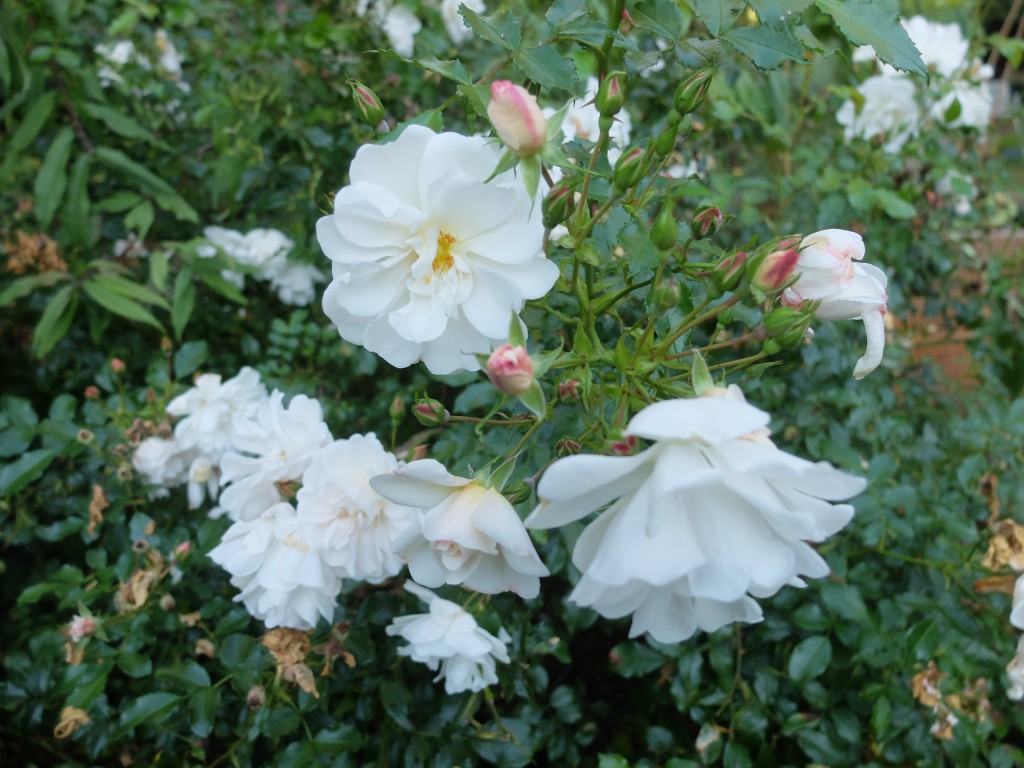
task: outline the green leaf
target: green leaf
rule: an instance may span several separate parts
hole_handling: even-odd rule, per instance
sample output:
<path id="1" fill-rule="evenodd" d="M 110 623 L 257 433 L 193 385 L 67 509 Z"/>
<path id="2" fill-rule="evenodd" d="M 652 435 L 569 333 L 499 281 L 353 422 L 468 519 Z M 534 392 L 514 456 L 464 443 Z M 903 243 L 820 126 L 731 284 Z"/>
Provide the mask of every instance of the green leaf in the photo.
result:
<path id="1" fill-rule="evenodd" d="M 750 5 L 757 15 L 760 23 L 770 26 L 789 25 L 811 4 L 812 0 L 750 0 Z"/>
<path id="2" fill-rule="evenodd" d="M 764 25 L 748 27 L 735 27 L 724 34 L 723 38 L 761 70 L 769 70 L 777 68 L 785 61 L 793 61 L 802 62 L 806 61 L 803 45 L 787 32 L 774 29 Z"/>
<path id="3" fill-rule="evenodd" d="M 109 107 L 94 103 L 86 103 L 81 107 L 84 113 L 100 121 L 116 134 L 128 139 L 141 140 L 153 143 L 157 142 L 156 137 L 147 129 L 141 125 L 131 117 L 121 113 Z"/>
<path id="4" fill-rule="evenodd" d="M 197 341 L 195 342 L 187 342 L 174 354 L 174 370 L 176 379 L 185 378 L 197 370 L 205 362 L 209 353 L 207 341 Z"/>
<path id="5" fill-rule="evenodd" d="M 36 100 L 23 119 L 15 132 L 7 143 L 7 151 L 8 157 L 12 157 L 29 146 L 36 138 L 53 111 L 56 104 L 57 95 L 56 91 L 48 91 Z"/>
<path id="6" fill-rule="evenodd" d="M 353 725 L 343 724 L 332 728 L 326 728 L 322 730 L 315 736 L 313 741 L 318 750 L 329 755 L 336 755 L 357 750 L 363 743 L 363 736 Z"/>
<path id="7" fill-rule="evenodd" d="M 147 200 L 145 200 L 128 212 L 124 219 L 124 224 L 125 228 L 136 233 L 140 239 L 144 239 L 150 228 L 154 220 L 155 216 L 153 205 Z"/>
<path id="8" fill-rule="evenodd" d="M 164 332 L 164 328 L 148 310 L 136 301 L 122 294 L 117 293 L 102 285 L 94 278 L 83 283 L 82 288 L 91 299 L 110 312 L 126 319 L 146 324 Z"/>
<path id="9" fill-rule="evenodd" d="M 74 135 L 72 128 L 66 127 L 59 131 L 47 151 L 41 168 L 34 182 L 35 210 L 35 217 L 42 227 L 48 227 L 61 202 L 68 182 L 67 167 Z"/>
<path id="10" fill-rule="evenodd" d="M 868 0 L 815 0 L 817 7 L 832 17 L 842 33 L 854 44 L 873 46 L 878 58 L 896 68 L 926 77 L 928 73 L 919 53 L 895 14 Z"/>
<path id="11" fill-rule="evenodd" d="M 95 155 L 98 160 L 123 173 L 138 183 L 142 190 L 152 195 L 160 206 L 182 220 L 198 223 L 198 214 L 170 185 L 147 168 L 131 159 L 121 151 L 104 147 L 96 148 Z"/>
<path id="12" fill-rule="evenodd" d="M 512 55 L 513 60 L 527 78 L 549 89 L 559 88 L 571 93 L 576 89 L 577 73 L 573 60 L 559 53 L 553 46 L 544 45 L 516 51 Z"/>
<path id="13" fill-rule="evenodd" d="M 875 702 L 872 709 L 871 720 L 871 724 L 876 740 L 881 741 L 885 738 L 892 722 L 892 708 L 891 703 L 888 698 L 883 693 Z"/>
<path id="14" fill-rule="evenodd" d="M 68 284 L 56 292 L 45 308 L 33 332 L 32 346 L 37 357 L 45 357 L 62 338 L 67 334 L 77 308 L 78 296 L 74 291 L 74 286 Z"/>
<path id="15" fill-rule="evenodd" d="M 190 269 L 182 269 L 175 278 L 174 291 L 171 314 L 171 321 L 174 332 L 176 338 L 180 339 L 193 313 L 195 302 L 195 287 L 192 279 L 193 275 Z"/>
<path id="16" fill-rule="evenodd" d="M 721 0 L 693 0 L 692 7 L 712 37 L 717 37 L 721 35 L 722 31 L 732 25 L 737 17 L 736 13 L 732 8 L 732 3 Z"/>
<path id="17" fill-rule="evenodd" d="M 917 212 L 913 204 L 903 198 L 893 190 L 877 188 L 874 191 L 874 196 L 877 202 L 885 213 L 891 218 L 899 220 L 913 219 Z"/>
<path id="18" fill-rule="evenodd" d="M 155 725 L 167 718 L 178 704 L 181 699 L 179 695 L 163 692 L 145 694 L 132 702 L 122 710 L 120 721 L 121 729 L 126 731 L 141 724 Z"/>
<path id="19" fill-rule="evenodd" d="M 688 22 L 683 17 L 675 3 L 670 0 L 649 0 L 637 4 L 636 8 L 631 11 L 631 16 L 640 29 L 649 29 L 655 33 L 670 40 L 677 40 L 687 33 L 689 26 Z"/>
<path id="20" fill-rule="evenodd" d="M 170 310 L 170 306 L 164 298 L 146 286 L 118 275 L 108 274 L 98 274 L 94 279 L 96 283 L 113 292 L 142 303 L 154 305 L 166 310 Z"/>
<path id="21" fill-rule="evenodd" d="M 156 290 L 161 293 L 165 292 L 169 270 L 169 259 L 167 251 L 153 251 L 148 258 L 149 264 L 149 280 Z"/>
<path id="22" fill-rule="evenodd" d="M 17 460 L 0 468 L 0 498 L 6 498 L 16 493 L 41 476 L 58 453 L 50 449 L 39 449 L 24 454 Z"/>
<path id="23" fill-rule="evenodd" d="M 475 34 L 504 49 L 510 51 L 518 49 L 521 43 L 521 36 L 520 25 L 518 21 L 508 18 L 510 14 L 507 10 L 489 17 L 484 16 L 463 5 L 459 10 L 466 22 L 473 30 Z"/>
<path id="24" fill-rule="evenodd" d="M 788 674 L 790 678 L 799 683 L 807 682 L 819 676 L 827 669 L 832 657 L 832 647 L 830 641 L 825 636 L 813 636 L 802 641 L 795 647 L 788 661 Z"/>
<path id="25" fill-rule="evenodd" d="M 75 162 L 72 168 L 67 193 L 67 198 L 64 209 L 63 221 L 72 240 L 77 244 L 85 246 L 89 244 L 91 235 L 90 214 L 90 200 L 88 194 L 88 175 L 91 157 L 89 154 L 83 154 Z"/>
<path id="26" fill-rule="evenodd" d="M 197 661 L 189 660 L 168 668 L 159 669 L 155 677 L 173 682 L 189 692 L 210 687 L 211 681 L 208 673 Z"/>
<path id="27" fill-rule="evenodd" d="M 118 668 L 130 677 L 136 678 L 147 677 L 152 674 L 152 662 L 148 656 L 141 654 L 123 652 L 118 656 L 117 663 Z"/>
<path id="28" fill-rule="evenodd" d="M 4 307 L 42 287 L 50 287 L 69 278 L 68 273 L 49 271 L 34 275 L 30 275 L 18 278 L 8 285 L 0 294 L 0 307 Z"/>
<path id="29" fill-rule="evenodd" d="M 451 60 L 440 60 L 435 57 L 430 56 L 416 59 L 415 63 L 424 69 L 440 75 L 445 78 L 467 86 L 472 85 L 473 81 L 471 77 L 463 64 L 458 58 Z"/>
<path id="30" fill-rule="evenodd" d="M 189 702 L 190 730 L 196 737 L 205 738 L 213 731 L 221 701 L 220 700 L 220 688 L 207 688 L 194 693 Z"/>
<path id="31" fill-rule="evenodd" d="M 627 640 L 616 645 L 612 652 L 612 656 L 615 660 L 613 667 L 616 673 L 627 678 L 643 676 L 665 665 L 667 659 L 663 654 L 645 643 L 631 640 Z"/>
<path id="32" fill-rule="evenodd" d="M 483 85 L 459 85 L 456 92 L 465 99 L 476 113 L 482 116 L 486 116 L 486 110 L 490 95 L 488 87 Z"/>

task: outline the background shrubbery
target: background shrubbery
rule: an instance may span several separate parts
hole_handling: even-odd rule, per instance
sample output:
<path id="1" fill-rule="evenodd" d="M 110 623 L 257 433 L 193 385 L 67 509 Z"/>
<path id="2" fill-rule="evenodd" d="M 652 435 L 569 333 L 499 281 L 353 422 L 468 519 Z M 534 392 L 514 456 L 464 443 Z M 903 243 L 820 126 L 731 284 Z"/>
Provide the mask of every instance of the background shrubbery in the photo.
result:
<path id="1" fill-rule="evenodd" d="M 834 574 L 766 601 L 763 624 L 730 628 L 677 645 L 626 639 L 626 626 L 563 601 L 570 588 L 569 554 L 582 523 L 535 538 L 553 575 L 534 602 L 503 594 L 490 599 L 513 639 L 500 687 L 447 698 L 422 666 L 397 662 L 384 628 L 407 602 L 394 583 L 346 585 L 332 628 L 313 633 L 311 657 L 318 698 L 279 677 L 258 623 L 236 602 L 226 574 L 205 556 L 229 524 L 186 509 L 182 493 L 155 500 L 130 468 L 132 447 L 166 421 L 165 406 L 200 370 L 231 375 L 251 364 L 271 388 L 318 397 L 335 435 L 374 431 L 390 448 L 429 441 L 431 457 L 476 468 L 515 443 L 519 435 L 456 423 L 427 434 L 407 415 L 392 416 L 393 400 L 424 391 L 456 413 L 486 414 L 493 390 L 478 373 L 436 377 L 417 367 L 399 371 L 338 337 L 317 303 L 297 310 L 251 278 L 242 292 L 220 275 L 229 259 L 200 257 L 203 227 L 280 228 L 296 242 L 291 259 L 324 265 L 313 231 L 358 147 L 381 134 L 355 120 L 348 79 L 370 83 L 386 108 L 389 126 L 417 118 L 468 132 L 488 130 L 479 95 L 451 61 L 457 55 L 474 82 L 501 66 L 506 56 L 492 43 L 475 36 L 456 47 L 444 32 L 437 3 L 402 2 L 423 20 L 412 62 L 370 50 L 389 45 L 381 27 L 346 3 L 28 1 L 0 9 L 0 116 L 3 140 L 0 287 L 0 474 L 2 659 L 0 761 L 20 765 L 563 765 L 1016 765 L 1024 761 L 1020 704 L 1007 700 L 1005 666 L 1015 653 L 1006 568 L 994 573 L 981 564 L 999 520 L 1021 519 L 1024 478 L 1024 333 L 1021 300 L 1021 115 L 1018 107 L 998 116 L 987 133 L 932 127 L 896 156 L 865 140 L 845 144 L 834 113 L 864 73 L 825 13 L 805 11 L 811 63 L 762 71 L 723 43 L 715 83 L 676 159 L 697 167 L 676 189 L 685 210 L 713 201 L 732 217 L 714 242 L 723 247 L 839 225 L 864 233 L 870 259 L 890 272 L 890 344 L 883 368 L 859 383 L 848 377 L 863 344 L 860 324 L 821 325 L 814 339 L 743 385 L 749 400 L 773 414 L 778 445 L 869 478 L 852 524 L 821 548 Z M 692 42 L 661 55 L 650 33 L 632 36 L 628 106 L 636 135 L 657 134 L 665 92 L 713 46 L 691 4 L 654 0 L 628 4 L 639 24 Z M 578 42 L 594 32 L 583 25 L 553 41 L 551 27 L 581 3 L 514 4 L 523 42 L 509 76 L 542 80 L 552 107 L 579 93 L 593 64 Z M 1020 46 L 984 37 L 999 26 L 999 9 L 939 3 L 903 8 L 962 25 L 982 54 L 997 43 L 1019 65 Z M 563 412 L 538 431 L 530 475 L 554 457 L 554 444 L 579 432 L 573 417 Z M 970 364 L 953 378 L 921 356 L 927 345 L 955 333 Z M 935 184 L 951 169 L 971 176 L 977 192 L 965 214 Z M 131 39 L 138 56 L 111 82 L 96 46 Z M 103 633 L 80 648 L 66 639 L 68 623 L 85 610 L 103 618 Z M 530 310 L 523 319 L 553 348 L 563 329 Z M 181 55 L 181 73 L 161 69 L 159 37 L 165 33 Z M 67 706 L 85 710 L 90 722 L 54 733 Z M 609 225 L 609 244 L 641 247 L 635 232 L 623 237 Z M 663 57 L 664 70 L 637 74 Z M 591 3 L 596 25 L 606 4 Z"/>

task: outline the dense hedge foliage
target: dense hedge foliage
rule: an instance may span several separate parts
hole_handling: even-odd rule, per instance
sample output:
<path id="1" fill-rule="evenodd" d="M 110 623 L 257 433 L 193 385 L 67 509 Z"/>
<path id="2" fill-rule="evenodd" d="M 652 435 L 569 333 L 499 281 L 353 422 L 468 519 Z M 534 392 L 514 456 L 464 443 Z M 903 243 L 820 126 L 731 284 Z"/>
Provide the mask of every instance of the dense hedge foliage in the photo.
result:
<path id="1" fill-rule="evenodd" d="M 1008 108 L 983 131 L 934 118 L 894 154 L 877 140 L 847 139 L 835 115 L 874 66 L 850 61 L 856 44 L 869 42 L 923 84 L 924 66 L 900 42 L 893 3 L 673 1 L 468 4 L 473 33 L 455 43 L 446 28 L 451 2 L 386 3 L 29 0 L 0 8 L 0 134 L 4 144 L 0 267 L 0 523 L 0 610 L 5 617 L 0 690 L 0 761 L 14 765 L 597 765 L 601 766 L 1016 765 L 1024 762 L 1021 704 L 1007 697 L 1018 634 L 1009 622 L 1016 563 L 993 555 L 993 538 L 1022 553 L 1006 525 L 1024 516 L 1024 349 L 1022 282 L 1020 108 Z M 204 371 L 231 377 L 248 364 L 270 389 L 317 398 L 334 436 L 373 432 L 401 458 L 418 449 L 465 475 L 528 444 L 504 491 L 523 517 L 537 504 L 534 478 L 572 442 L 604 452 L 623 414 L 647 404 L 612 373 L 597 374 L 587 408 L 557 400 L 557 384 L 585 367 L 568 363 L 545 380 L 548 418 L 526 432 L 483 422 L 531 417 L 478 373 L 431 374 L 423 365 L 399 369 L 340 337 L 316 300 L 301 308 L 284 303 L 256 269 L 211 246 L 207 227 L 280 229 L 295 243 L 288 259 L 329 272 L 315 233 L 358 148 L 409 122 L 471 134 L 488 132 L 487 82 L 499 75 L 534 86 L 545 106 L 559 108 L 607 70 L 610 49 L 625 83 L 634 144 L 666 130 L 666 93 L 710 60 L 717 66 L 712 86 L 662 167 L 683 166 L 678 178 L 652 173 L 647 191 L 593 225 L 598 260 L 550 243 L 563 279 L 615 257 L 614 280 L 643 288 L 663 275 L 648 225 L 665 200 L 685 228 L 699 204 L 717 205 L 726 215 L 722 231 L 682 252 L 694 264 L 793 233 L 840 227 L 863 233 L 869 258 L 889 274 L 889 345 L 881 368 L 861 382 L 848 378 L 864 341 L 860 323 L 815 324 L 814 340 L 766 355 L 761 337 L 711 352 L 757 363 L 725 376 L 730 357 L 707 357 L 719 382 L 740 382 L 749 401 L 772 414 L 773 439 L 784 450 L 867 477 L 852 523 L 818 548 L 833 573 L 763 600 L 764 622 L 729 626 L 673 645 L 627 635 L 628 625 L 565 600 L 581 575 L 569 558 L 584 523 L 531 534 L 550 576 L 536 599 L 441 590 L 471 608 L 482 628 L 511 637 L 497 686 L 448 696 L 429 670 L 399 656 L 388 623 L 415 605 L 396 577 L 377 584 L 345 581 L 331 627 L 322 623 L 296 652 L 309 677 L 294 672 L 272 634 L 237 601 L 227 573 L 207 557 L 232 522 L 188 507 L 182 488 L 160 498 L 132 466 L 140 439 L 171 432 L 166 406 Z M 575 294 L 564 291 L 522 310 L 534 349 L 581 354 Z M 648 298 L 601 317 L 593 329 L 621 370 L 656 306 Z M 1019 66 L 1021 46 L 984 32 L 982 9 L 942 3 L 904 8 L 963 26 L 978 56 L 995 46 Z M 763 318 L 753 301 L 686 337 L 694 348 L 754 332 Z M 954 380 L 921 355 L 923 336 L 966 338 L 971 370 Z M 703 304 L 707 273 L 678 282 L 658 334 Z M 412 51 L 401 54 L 385 13 L 396 5 L 422 21 Z M 370 85 L 386 110 L 385 125 L 364 125 L 352 103 L 355 81 Z M 456 418 L 427 428 L 413 418 L 412 404 L 425 393 Z M 69 631 L 75 615 L 95 617 L 99 628 L 83 643 Z M 580 138 L 564 145 L 565 157 L 588 162 L 591 145 Z M 592 194 L 614 199 L 603 156 Z M 109 51 L 131 40 L 133 53 L 117 64 Z M 857 20 L 887 20 L 870 40 Z M 775 13 L 793 20 L 780 27 L 757 21 Z"/>

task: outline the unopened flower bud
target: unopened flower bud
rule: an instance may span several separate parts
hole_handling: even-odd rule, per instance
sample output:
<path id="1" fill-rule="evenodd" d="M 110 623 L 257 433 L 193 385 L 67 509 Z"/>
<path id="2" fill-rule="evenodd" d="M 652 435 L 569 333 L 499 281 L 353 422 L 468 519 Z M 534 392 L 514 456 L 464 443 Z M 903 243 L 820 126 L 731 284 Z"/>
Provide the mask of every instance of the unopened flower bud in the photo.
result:
<path id="1" fill-rule="evenodd" d="M 712 236 L 718 232 L 723 222 L 723 216 L 721 211 L 717 206 L 711 205 L 701 205 L 695 212 L 691 220 L 691 232 L 694 239 L 698 240 L 707 238 Z"/>
<path id="2" fill-rule="evenodd" d="M 795 346 L 803 338 L 811 318 L 808 313 L 793 307 L 780 306 L 774 309 L 763 318 L 763 325 L 768 336 L 775 339 L 784 348 Z"/>
<path id="3" fill-rule="evenodd" d="M 571 188 L 564 185 L 559 185 L 552 188 L 544 198 L 541 205 L 544 228 L 551 229 L 566 221 L 571 214 L 575 205 L 575 194 Z"/>
<path id="4" fill-rule="evenodd" d="M 507 80 L 502 80 L 491 83 L 491 92 L 492 98 L 487 108 L 487 114 L 499 137 L 507 146 L 512 153 L 522 157 L 532 156 L 542 149 L 547 139 L 547 122 L 535 97 L 524 88 Z"/>
<path id="5" fill-rule="evenodd" d="M 101 395 L 99 388 L 93 385 L 90 385 L 85 388 L 83 395 L 84 394 L 85 399 L 90 400 L 94 400 L 98 399 Z"/>
<path id="6" fill-rule="evenodd" d="M 655 317 L 659 317 L 677 306 L 678 306 L 681 295 L 679 285 L 673 280 L 669 280 L 654 286 L 651 292 L 651 312 Z"/>
<path id="7" fill-rule="evenodd" d="M 406 407 L 405 402 L 401 395 L 396 395 L 389 406 L 388 411 L 391 420 L 396 422 L 401 420 L 404 415 Z"/>
<path id="8" fill-rule="evenodd" d="M 782 289 L 794 272 L 799 258 L 799 253 L 794 247 L 772 250 L 750 264 L 748 268 L 750 283 L 756 288 L 766 294 L 774 293 Z"/>
<path id="9" fill-rule="evenodd" d="M 123 360 L 119 358 L 113 358 L 110 363 L 111 369 L 115 374 L 121 374 L 125 372 L 126 366 Z"/>
<path id="10" fill-rule="evenodd" d="M 166 354 L 172 352 L 174 348 L 174 344 L 172 340 L 166 336 L 161 337 L 160 347 L 162 352 Z"/>
<path id="11" fill-rule="evenodd" d="M 674 98 L 674 107 L 680 114 L 685 115 L 694 111 L 701 103 L 705 97 L 715 71 L 714 67 L 706 67 L 693 73 L 678 86 Z"/>
<path id="12" fill-rule="evenodd" d="M 265 703 L 266 693 L 264 688 L 259 685 L 253 685 L 247 693 L 246 702 L 247 705 L 250 710 L 256 710 L 262 707 Z"/>
<path id="13" fill-rule="evenodd" d="M 450 417 L 449 413 L 439 401 L 429 398 L 425 398 L 417 401 L 411 410 L 413 415 L 422 426 L 433 427 L 439 426 L 447 422 Z"/>
<path id="14" fill-rule="evenodd" d="M 617 160 L 613 173 L 613 185 L 620 190 L 628 189 L 640 181 L 646 171 L 647 165 L 646 151 L 641 147 L 636 147 L 623 153 Z"/>
<path id="15" fill-rule="evenodd" d="M 504 491 L 503 494 L 508 501 L 512 504 L 517 504 L 526 500 L 531 496 L 533 491 L 530 485 L 523 481 L 515 483 Z"/>
<path id="16" fill-rule="evenodd" d="M 87 616 L 75 615 L 67 630 L 69 639 L 73 642 L 77 643 L 86 637 L 91 636 L 96 631 L 97 625 L 96 620 L 91 616 Z"/>
<path id="17" fill-rule="evenodd" d="M 670 123 L 661 133 L 655 141 L 654 146 L 655 153 L 660 157 L 665 157 L 670 154 L 675 148 L 677 141 L 677 124 Z"/>
<path id="18" fill-rule="evenodd" d="M 565 402 L 574 402 L 579 400 L 581 396 L 581 389 L 582 385 L 580 381 L 575 379 L 570 379 L 558 383 L 558 396 L 560 401 Z"/>
<path id="19" fill-rule="evenodd" d="M 373 91 L 358 81 L 351 82 L 355 111 L 361 122 L 371 127 L 379 124 L 385 118 L 385 110 L 381 102 Z"/>
<path id="20" fill-rule="evenodd" d="M 186 540 L 175 547 L 174 552 L 174 556 L 177 561 L 180 562 L 184 561 L 189 555 L 191 551 L 191 545 L 190 541 Z"/>
<path id="21" fill-rule="evenodd" d="M 653 224 L 650 235 L 651 242 L 658 250 L 667 251 L 675 247 L 678 241 L 678 223 L 675 213 L 675 202 L 670 192 L 665 198 L 661 208 Z"/>
<path id="22" fill-rule="evenodd" d="M 428 457 L 428 447 L 424 444 L 419 444 L 414 447 L 408 455 L 407 461 L 410 462 L 424 459 Z"/>
<path id="23" fill-rule="evenodd" d="M 488 376 L 491 382 L 499 391 L 512 396 L 518 396 L 530 389 L 534 381 L 534 366 L 525 347 L 506 344 L 494 350 L 488 360 L 486 367 Z"/>
<path id="24" fill-rule="evenodd" d="M 609 73 L 602 82 L 595 97 L 595 106 L 600 116 L 611 117 L 618 113 L 623 106 L 625 95 L 621 80 L 622 72 Z"/>
<path id="25" fill-rule="evenodd" d="M 712 283 L 720 292 L 735 290 L 744 274 L 748 255 L 745 251 L 739 251 L 724 258 L 717 264 L 711 275 Z"/>
<path id="26" fill-rule="evenodd" d="M 629 435 L 607 441 L 607 445 L 612 454 L 623 456 L 630 455 L 636 451 L 637 445 L 637 439 L 634 435 Z"/>
<path id="27" fill-rule="evenodd" d="M 87 445 L 92 443 L 95 439 L 94 433 L 88 429 L 82 428 L 77 431 L 76 438 L 79 443 Z"/>
<path id="28" fill-rule="evenodd" d="M 555 453 L 560 458 L 581 453 L 582 447 L 580 443 L 570 438 L 563 438 L 555 445 Z"/>
<path id="29" fill-rule="evenodd" d="M 168 594 L 165 594 L 160 598 L 159 603 L 160 608 L 166 612 L 170 612 L 175 608 L 176 602 L 173 596 Z"/>

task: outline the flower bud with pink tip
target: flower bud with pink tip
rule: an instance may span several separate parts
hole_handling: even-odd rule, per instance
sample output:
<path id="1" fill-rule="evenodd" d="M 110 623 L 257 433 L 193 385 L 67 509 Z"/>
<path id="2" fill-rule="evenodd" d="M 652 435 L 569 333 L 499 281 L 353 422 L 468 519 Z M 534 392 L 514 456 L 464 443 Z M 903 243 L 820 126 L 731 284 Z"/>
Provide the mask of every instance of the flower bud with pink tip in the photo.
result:
<path id="1" fill-rule="evenodd" d="M 507 395 L 518 396 L 529 390 L 534 380 L 534 366 L 525 347 L 506 344 L 494 350 L 489 358 L 486 366 L 489 379 L 496 388 Z"/>
<path id="2" fill-rule="evenodd" d="M 532 156 L 542 149 L 547 139 L 547 122 L 535 97 L 524 88 L 507 80 L 499 80 L 491 84 L 492 98 L 487 108 L 487 114 L 499 137 L 508 147 L 512 153 L 522 157 Z"/>

